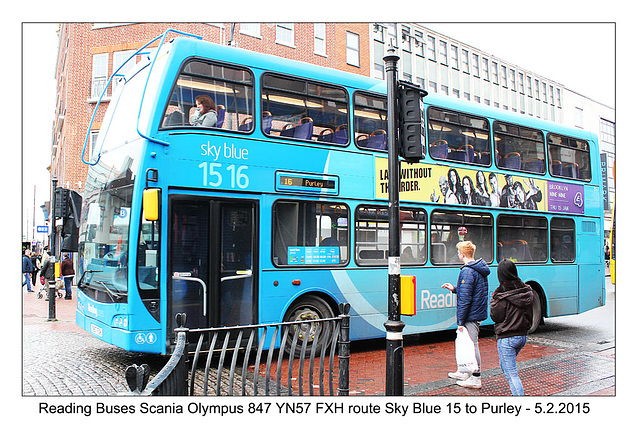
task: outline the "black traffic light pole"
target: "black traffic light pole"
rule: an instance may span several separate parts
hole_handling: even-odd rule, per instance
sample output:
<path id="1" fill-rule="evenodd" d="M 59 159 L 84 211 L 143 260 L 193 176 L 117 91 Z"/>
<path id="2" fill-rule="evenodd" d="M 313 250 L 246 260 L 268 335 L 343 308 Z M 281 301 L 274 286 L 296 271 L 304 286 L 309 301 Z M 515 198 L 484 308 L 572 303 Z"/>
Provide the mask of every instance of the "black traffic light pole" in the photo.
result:
<path id="1" fill-rule="evenodd" d="M 397 134 L 398 136 L 397 89 L 398 62 L 399 57 L 391 39 L 384 58 L 387 83 L 388 133 L 388 164 L 389 176 L 388 180 L 389 208 L 389 245 L 388 268 L 388 319 L 384 324 L 386 331 L 386 396 L 403 396 L 403 375 L 404 371 L 403 362 L 403 336 L 402 332 L 405 325 L 400 319 L 400 244 L 399 209 L 399 194 L 400 166 Z"/>
<path id="2" fill-rule="evenodd" d="M 57 248 L 56 247 L 57 234 L 56 229 L 56 214 L 55 210 L 56 202 L 56 189 L 58 180 L 54 177 L 52 180 L 51 209 L 51 224 L 52 230 L 50 235 L 51 237 L 49 244 L 50 244 L 50 248 L 54 271 L 55 271 L 56 253 Z M 48 321 L 56 321 L 56 313 L 55 300 L 56 296 L 55 283 L 55 273 L 53 281 L 48 281 L 48 288 L 49 310 Z"/>

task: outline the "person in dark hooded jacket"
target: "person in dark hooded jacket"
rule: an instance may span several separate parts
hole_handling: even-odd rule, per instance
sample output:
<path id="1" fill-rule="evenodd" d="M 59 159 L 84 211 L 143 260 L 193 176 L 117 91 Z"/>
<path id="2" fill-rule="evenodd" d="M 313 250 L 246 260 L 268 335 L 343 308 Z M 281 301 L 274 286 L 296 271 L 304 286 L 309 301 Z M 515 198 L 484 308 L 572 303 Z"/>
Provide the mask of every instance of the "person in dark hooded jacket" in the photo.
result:
<path id="1" fill-rule="evenodd" d="M 531 326 L 533 314 L 533 290 L 518 277 L 516 266 L 512 261 L 505 259 L 499 263 L 498 274 L 499 286 L 494 292 L 490 304 L 490 315 L 495 324 L 495 331 L 497 338 L 497 345 L 501 368 L 506 378 L 513 396 L 524 396 L 523 386 L 517 371 L 516 358 L 520 351 L 526 343 L 528 330 Z"/>
<path id="2" fill-rule="evenodd" d="M 474 259 L 476 247 L 471 241 L 463 241 L 456 244 L 459 260 L 465 264 L 461 268 L 456 287 L 450 283 L 446 283 L 441 286 L 457 294 L 456 303 L 457 324 L 460 331 L 466 328 L 474 344 L 478 370 L 471 375 L 457 371 L 448 373 L 448 376 L 458 380 L 457 384 L 463 387 L 481 389 L 480 369 L 481 363 L 478 341 L 480 323 L 488 317 L 487 309 L 488 293 L 488 287 L 487 276 L 491 273 L 485 261 L 481 258 L 477 260 Z"/>

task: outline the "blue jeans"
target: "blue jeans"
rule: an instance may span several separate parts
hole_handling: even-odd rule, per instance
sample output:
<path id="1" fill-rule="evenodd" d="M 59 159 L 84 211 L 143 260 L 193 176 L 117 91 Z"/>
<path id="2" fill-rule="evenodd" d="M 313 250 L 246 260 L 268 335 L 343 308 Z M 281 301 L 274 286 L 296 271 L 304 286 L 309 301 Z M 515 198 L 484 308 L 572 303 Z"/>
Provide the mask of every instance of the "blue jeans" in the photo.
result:
<path id="1" fill-rule="evenodd" d="M 65 289 L 65 298 L 70 298 L 72 297 L 72 293 L 71 286 L 73 280 L 73 276 L 66 277 L 66 276 L 62 279 L 64 279 Z"/>
<path id="2" fill-rule="evenodd" d="M 23 273 L 23 279 L 22 286 L 27 285 L 27 291 L 30 292 L 32 291 L 31 286 L 31 273 Z"/>
<path id="3" fill-rule="evenodd" d="M 526 336 L 516 336 L 497 339 L 497 345 L 500 362 L 500 366 L 506 378 L 513 396 L 523 396 L 524 394 L 523 386 L 518 374 L 516 362 L 516 358 L 520 351 L 525 345 L 528 337 Z"/>

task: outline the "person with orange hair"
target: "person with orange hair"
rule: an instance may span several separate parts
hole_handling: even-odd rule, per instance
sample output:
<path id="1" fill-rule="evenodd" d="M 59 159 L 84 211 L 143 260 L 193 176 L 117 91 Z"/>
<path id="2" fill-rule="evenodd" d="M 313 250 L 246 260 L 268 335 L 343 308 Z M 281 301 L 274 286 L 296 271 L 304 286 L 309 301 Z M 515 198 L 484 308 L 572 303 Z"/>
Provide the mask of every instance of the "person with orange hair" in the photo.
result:
<path id="1" fill-rule="evenodd" d="M 480 323 L 488 318 L 488 284 L 487 277 L 490 273 L 488 266 L 482 258 L 474 260 L 476 246 L 470 241 L 463 241 L 456 244 L 459 260 L 464 264 L 461 268 L 456 287 L 450 283 L 444 283 L 441 287 L 457 294 L 456 310 L 458 330 L 462 331 L 466 328 L 474 344 L 478 369 L 470 375 L 458 371 L 448 373 L 449 377 L 456 379 L 459 386 L 470 388 L 481 389 L 481 361 L 478 340 Z"/>

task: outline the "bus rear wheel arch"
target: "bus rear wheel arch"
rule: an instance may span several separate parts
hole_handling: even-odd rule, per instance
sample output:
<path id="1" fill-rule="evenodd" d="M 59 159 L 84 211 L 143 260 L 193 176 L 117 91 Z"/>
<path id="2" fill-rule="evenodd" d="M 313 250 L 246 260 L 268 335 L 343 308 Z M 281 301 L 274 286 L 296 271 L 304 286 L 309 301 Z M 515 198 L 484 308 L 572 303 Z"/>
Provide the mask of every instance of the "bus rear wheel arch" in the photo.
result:
<path id="1" fill-rule="evenodd" d="M 284 322 L 312 320 L 335 317 L 337 312 L 328 299 L 317 294 L 307 294 L 300 297 L 293 302 L 286 312 L 284 318 Z M 313 343 L 316 342 L 316 356 L 320 354 L 322 342 L 326 339 L 328 340 L 332 330 L 324 324 L 318 323 L 304 324 L 299 327 L 295 336 L 296 330 L 295 326 L 290 328 L 286 335 L 285 349 L 288 354 L 295 345 L 294 356 L 300 357 L 302 352 L 302 346 L 305 335 L 308 336 L 304 357 L 309 357 L 311 354 Z"/>

